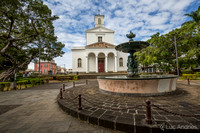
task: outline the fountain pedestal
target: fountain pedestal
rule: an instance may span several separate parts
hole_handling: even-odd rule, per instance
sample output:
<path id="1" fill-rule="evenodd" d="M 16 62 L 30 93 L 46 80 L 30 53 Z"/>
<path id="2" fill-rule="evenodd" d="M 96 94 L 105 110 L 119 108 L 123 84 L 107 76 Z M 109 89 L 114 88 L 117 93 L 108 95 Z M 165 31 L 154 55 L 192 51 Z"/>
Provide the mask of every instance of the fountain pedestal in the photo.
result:
<path id="1" fill-rule="evenodd" d="M 131 54 L 128 56 L 127 65 L 128 69 L 127 70 L 127 75 L 125 76 L 101 76 L 97 77 L 97 78 L 99 85 L 100 90 L 102 91 L 120 94 L 131 94 L 150 95 L 156 95 L 165 94 L 173 91 L 176 90 L 176 81 L 178 76 L 166 76 L 161 75 L 157 76 L 139 76 L 138 73 L 138 66 L 136 58 L 134 55 L 134 53 L 150 45 L 149 44 L 148 42 L 140 41 L 133 41 L 132 37 L 136 37 L 135 36 L 131 31 L 129 35 L 128 33 L 127 36 L 130 40 L 127 42 L 120 44 L 115 47 L 116 50 Z"/>
<path id="2" fill-rule="evenodd" d="M 138 95 L 145 96 L 162 95 L 167 94 L 176 90 L 176 86 L 177 76 L 158 76 L 154 75 L 156 76 L 143 76 L 131 78 L 132 77 L 122 76 L 101 76 L 97 77 L 98 82 L 99 84 L 99 88 L 101 91 L 113 93 L 123 95 Z"/>
<path id="3" fill-rule="evenodd" d="M 130 53 L 129 57 L 128 55 L 127 68 L 128 66 L 127 75 L 129 77 L 138 77 L 139 76 L 138 72 L 137 63 L 136 56 L 132 55 L 135 53 L 131 52 Z"/>

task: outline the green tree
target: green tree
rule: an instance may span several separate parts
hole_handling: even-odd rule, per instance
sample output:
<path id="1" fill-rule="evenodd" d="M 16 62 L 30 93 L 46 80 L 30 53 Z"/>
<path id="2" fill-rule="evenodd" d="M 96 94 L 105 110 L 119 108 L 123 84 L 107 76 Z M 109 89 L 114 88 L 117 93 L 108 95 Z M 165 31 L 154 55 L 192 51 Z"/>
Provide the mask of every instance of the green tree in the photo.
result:
<path id="1" fill-rule="evenodd" d="M 192 20 L 188 21 L 184 23 L 183 24 L 183 25 L 188 24 L 188 23 L 193 25 L 196 26 L 198 32 L 197 33 L 200 38 L 200 5 L 196 11 L 193 11 L 189 14 L 185 14 L 185 15 L 190 17 Z M 196 49 L 197 55 L 198 61 L 197 59 L 199 66 L 200 69 L 200 42 L 199 40 L 198 45 L 199 45 L 197 51 Z"/>
<path id="2" fill-rule="evenodd" d="M 183 25 L 189 23 L 191 23 L 197 27 L 199 33 L 200 31 L 200 5 L 196 11 L 193 11 L 189 14 L 185 14 L 185 16 L 189 16 L 192 20 L 188 21 L 184 23 L 183 24 Z"/>
<path id="3" fill-rule="evenodd" d="M 195 26 L 190 23 L 184 25 L 180 28 L 173 30 L 168 33 L 164 35 L 160 35 L 158 32 L 150 37 L 152 38 L 147 41 L 152 45 L 141 51 L 136 53 L 138 58 L 139 64 L 140 62 L 143 66 L 156 65 L 160 70 L 165 71 L 177 70 L 176 67 L 176 54 L 174 40 L 176 36 L 176 41 L 178 52 L 177 50 L 179 63 L 179 68 L 186 68 L 193 67 L 197 65 L 197 56 L 199 47 L 198 46 L 200 38 L 197 34 L 197 31 Z"/>
<path id="4" fill-rule="evenodd" d="M 57 37 L 54 34 L 53 21 L 59 18 L 51 14 L 51 10 L 45 5 L 43 4 L 42 0 L 4 0 L 0 2 L 0 17 L 1 15 L 0 24 L 0 57 L 1 69 L 3 66 L 3 71 L 0 75 L 0 81 L 4 81 L 8 79 L 12 75 L 19 70 L 26 68 L 29 63 L 34 59 L 39 57 L 39 46 L 41 49 L 41 59 L 51 60 L 55 57 L 63 55 L 65 53 L 61 50 L 64 46 L 62 43 L 57 41 Z"/>

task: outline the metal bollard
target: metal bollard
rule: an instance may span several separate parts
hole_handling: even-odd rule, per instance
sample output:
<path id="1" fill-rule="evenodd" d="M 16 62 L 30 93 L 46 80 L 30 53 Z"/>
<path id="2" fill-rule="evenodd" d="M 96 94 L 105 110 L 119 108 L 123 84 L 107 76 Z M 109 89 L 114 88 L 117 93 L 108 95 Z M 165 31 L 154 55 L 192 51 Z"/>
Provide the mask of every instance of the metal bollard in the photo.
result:
<path id="1" fill-rule="evenodd" d="M 151 106 L 150 105 L 151 103 L 149 99 L 147 99 L 146 102 L 146 123 L 148 124 L 152 124 L 151 115 Z"/>
<path id="2" fill-rule="evenodd" d="M 78 110 L 82 110 L 81 98 L 81 94 L 79 94 L 78 99 L 78 101 L 79 105 Z"/>
<path id="3" fill-rule="evenodd" d="M 73 80 L 73 87 L 75 87 L 75 82 Z"/>
<path id="4" fill-rule="evenodd" d="M 65 91 L 65 84 L 63 84 L 63 91 Z"/>
<path id="5" fill-rule="evenodd" d="M 63 92 L 61 87 L 60 90 L 60 99 L 63 99 Z"/>
<path id="6" fill-rule="evenodd" d="M 88 85 L 88 80 L 86 80 L 86 85 Z"/>
<path id="7" fill-rule="evenodd" d="M 190 81 L 188 77 L 187 81 L 188 79 L 188 85 L 190 85 Z"/>

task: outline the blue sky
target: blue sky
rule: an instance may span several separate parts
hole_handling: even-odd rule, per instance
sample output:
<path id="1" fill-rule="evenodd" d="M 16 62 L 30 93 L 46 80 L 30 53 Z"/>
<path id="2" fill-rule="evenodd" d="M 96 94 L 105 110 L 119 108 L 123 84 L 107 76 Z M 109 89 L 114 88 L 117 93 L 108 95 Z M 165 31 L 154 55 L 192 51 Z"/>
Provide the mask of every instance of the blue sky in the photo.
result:
<path id="1" fill-rule="evenodd" d="M 190 19 L 183 14 L 187 13 L 191 13 L 191 11 L 196 11 L 200 4 L 200 0 L 44 0 L 44 4 L 48 5 L 48 6 L 52 11 L 53 15 L 57 15 L 61 18 L 55 21 L 54 20 L 55 33 L 59 41 L 65 44 L 65 48 L 62 50 L 66 53 L 62 57 L 58 57 L 54 59 L 57 65 L 64 67 L 64 63 L 66 68 L 71 68 L 72 61 L 71 50 L 72 46 L 86 46 L 85 33 L 86 30 L 94 27 L 94 15 L 98 15 L 98 10 L 100 10 L 100 14 L 105 16 L 104 21 L 105 27 L 111 29 L 115 31 L 114 37 L 115 45 L 129 40 L 124 36 L 131 31 L 136 34 L 136 38 L 133 40 L 146 40 L 150 38 L 150 36 L 158 32 L 162 34 L 168 33 L 170 31 L 181 26 L 181 24 Z M 33 65 L 32 62 L 29 66 L 29 68 L 33 69 Z"/>

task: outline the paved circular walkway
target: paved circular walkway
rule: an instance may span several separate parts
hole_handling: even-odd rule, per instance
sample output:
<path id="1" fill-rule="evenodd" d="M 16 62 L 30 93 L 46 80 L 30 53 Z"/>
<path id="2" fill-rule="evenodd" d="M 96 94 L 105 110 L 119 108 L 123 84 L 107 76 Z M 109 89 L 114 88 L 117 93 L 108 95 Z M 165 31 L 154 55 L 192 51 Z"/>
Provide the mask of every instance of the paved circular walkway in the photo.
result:
<path id="1" fill-rule="evenodd" d="M 150 97 L 128 96 L 122 96 L 105 93 L 100 92 L 98 88 L 98 84 L 96 80 L 90 80 L 88 85 L 77 86 L 77 87 L 67 89 L 64 93 L 64 99 L 57 99 L 62 108 L 71 115 L 82 120 L 84 120 L 90 123 L 109 128 L 111 129 L 124 131 L 129 132 L 139 132 L 143 133 L 148 132 L 160 132 L 164 131 L 171 132 L 179 132 L 184 130 L 188 132 L 199 132 L 200 125 L 200 81 L 192 81 L 189 87 L 185 81 L 178 81 L 177 86 L 178 90 L 174 94 L 163 96 Z M 158 106 L 163 109 L 176 113 L 186 115 L 191 115 L 190 117 L 180 116 L 165 112 L 159 109 L 152 105 L 152 118 L 153 124 L 148 126 L 145 122 L 145 99 L 150 99 L 151 103 Z M 78 111 L 78 100 L 76 97 L 80 94 L 82 94 L 82 110 Z M 199 115 L 198 117 L 194 116 L 192 118 L 192 115 Z M 137 107 L 135 108 L 136 105 L 144 105 Z"/>
<path id="2" fill-rule="evenodd" d="M 52 133 L 61 132 L 66 133 L 66 132 L 70 133 L 74 133 L 103 132 L 110 133 L 113 131 L 108 129 L 92 125 L 72 117 L 61 110 L 57 103 L 56 98 L 59 92 L 59 88 L 63 85 L 60 83 L 55 84 L 47 84 L 36 87 L 29 88 L 24 90 L 20 90 L 5 92 L 0 92 L 0 133 Z M 70 85 L 73 83 L 66 83 Z M 80 82 L 82 81 L 77 81 Z"/>

